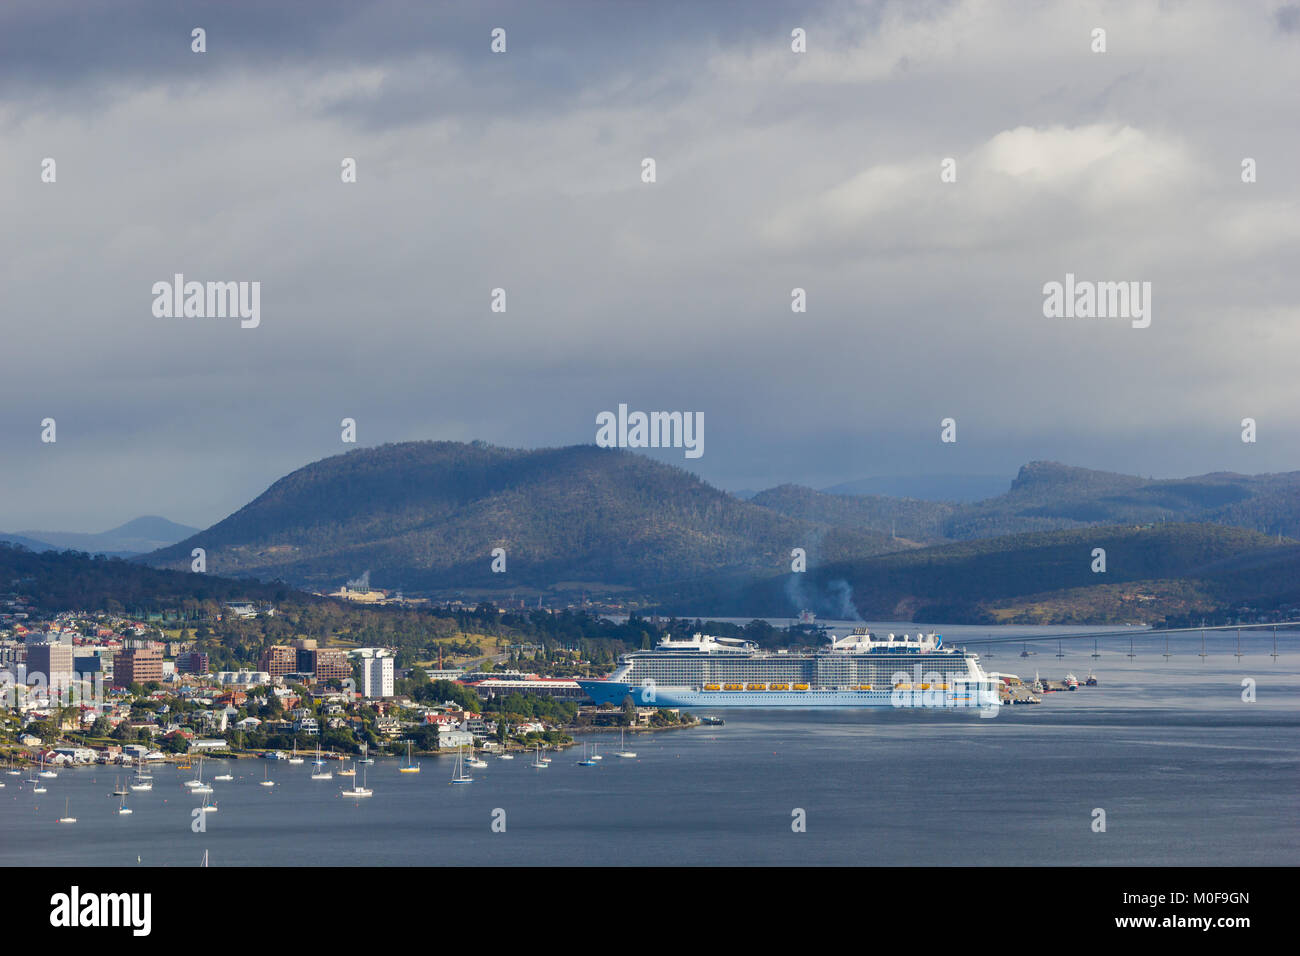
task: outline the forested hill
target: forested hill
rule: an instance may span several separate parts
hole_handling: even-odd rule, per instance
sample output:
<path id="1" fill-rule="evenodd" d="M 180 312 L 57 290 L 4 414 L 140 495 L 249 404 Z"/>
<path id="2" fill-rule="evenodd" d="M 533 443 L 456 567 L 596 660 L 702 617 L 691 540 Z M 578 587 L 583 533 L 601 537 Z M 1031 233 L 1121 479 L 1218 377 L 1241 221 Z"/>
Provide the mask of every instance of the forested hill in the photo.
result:
<path id="1" fill-rule="evenodd" d="M 1217 473 L 1179 479 L 1151 479 L 1039 461 L 1023 466 L 1005 494 L 973 503 L 946 503 L 902 497 L 831 494 L 789 484 L 756 494 L 751 501 L 789 516 L 887 534 L 926 543 L 996 537 L 1003 535 L 1107 525 L 1169 522 L 1222 524 L 1285 537 L 1300 537 L 1300 472 L 1252 475 Z"/>
<path id="2" fill-rule="evenodd" d="M 337 586 L 369 570 L 374 586 L 397 589 L 552 587 L 565 583 L 647 591 L 704 576 L 762 576 L 790 567 L 792 548 L 804 548 L 810 565 L 877 554 L 907 546 L 888 534 L 791 517 L 731 496 L 684 470 L 630 452 L 587 446 L 526 450 L 447 442 L 409 442 L 353 451 L 307 465 L 276 482 L 254 501 L 209 529 L 141 559 L 159 567 L 188 568 L 192 548 L 205 548 L 210 573 L 280 578 L 309 587 Z M 505 549 L 506 573 L 492 573 L 492 551 Z"/>
<path id="3" fill-rule="evenodd" d="M 857 613 L 868 619 L 964 622 L 1133 622 L 1236 609 L 1245 615 L 1300 607 L 1300 544 L 1237 528 L 1200 524 L 1160 524 L 1141 527 L 1116 526 L 1004 536 L 942 545 L 822 566 L 802 575 L 786 575 L 752 586 L 736 598 L 736 605 L 760 609 L 748 613 L 775 613 L 790 606 L 792 596 L 826 616 Z M 1098 548 L 1105 554 L 1105 571 L 1095 570 Z"/>

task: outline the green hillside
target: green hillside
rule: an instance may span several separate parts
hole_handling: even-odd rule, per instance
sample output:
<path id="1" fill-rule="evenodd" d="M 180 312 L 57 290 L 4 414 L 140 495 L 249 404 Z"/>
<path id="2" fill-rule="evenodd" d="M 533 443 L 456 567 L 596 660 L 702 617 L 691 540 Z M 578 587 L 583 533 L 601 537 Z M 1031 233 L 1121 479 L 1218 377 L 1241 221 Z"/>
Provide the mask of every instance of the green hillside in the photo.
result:
<path id="1" fill-rule="evenodd" d="M 192 547 L 205 547 L 211 573 L 273 577 L 309 587 L 337 586 L 369 569 L 375 586 L 408 589 L 552 587 L 562 582 L 581 582 L 593 590 L 627 588 L 650 590 L 707 576 L 772 574 L 789 567 L 791 548 L 804 547 L 810 564 L 880 553 L 906 546 L 883 533 L 789 517 L 731 496 L 686 471 L 624 451 L 585 446 L 535 450 L 515 450 L 476 444 L 412 442 L 358 450 L 315 462 L 279 480 L 253 502 L 211 528 L 143 559 L 160 567 L 187 568 Z M 491 551 L 499 546 L 507 552 L 506 574 L 491 573 Z"/>
<path id="2" fill-rule="evenodd" d="M 1142 527 L 1125 526 L 1014 535 L 948 544 L 822 566 L 802 576 L 784 575 L 755 585 L 736 596 L 739 605 L 763 608 L 766 614 L 793 614 L 797 599 L 825 616 L 850 609 L 872 619 L 964 622 L 1092 622 L 1148 620 L 1233 606 L 1269 609 L 1300 604 L 1300 546 L 1258 533 L 1219 525 L 1167 524 Z M 1093 573 L 1093 549 L 1106 551 L 1106 572 Z"/>

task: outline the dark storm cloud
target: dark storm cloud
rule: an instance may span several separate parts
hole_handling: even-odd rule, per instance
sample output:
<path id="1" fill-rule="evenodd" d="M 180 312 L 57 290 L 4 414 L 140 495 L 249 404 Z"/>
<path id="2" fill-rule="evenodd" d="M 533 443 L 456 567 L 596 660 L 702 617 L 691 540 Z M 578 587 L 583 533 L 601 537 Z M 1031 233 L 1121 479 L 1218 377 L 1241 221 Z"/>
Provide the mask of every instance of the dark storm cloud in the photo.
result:
<path id="1" fill-rule="evenodd" d="M 595 414 L 618 406 L 704 412 L 707 452 L 687 466 L 724 486 L 825 485 L 873 474 L 1007 474 L 1034 457 L 1150 474 L 1293 469 L 1300 440 L 1291 359 L 1300 345 L 1293 262 L 1300 251 L 1300 199 L 1288 165 L 1297 148 L 1291 99 L 1300 77 L 1287 8 L 1194 3 L 680 4 L 10 4 L 0 8 L 0 173 L 6 229 L 0 232 L 0 448 L 0 529 L 102 530 L 143 512 L 204 526 L 242 505 L 287 471 L 340 450 L 339 420 L 356 417 L 361 445 L 420 438 L 475 439 L 528 447 L 593 441 Z M 1091 279 L 1149 279 L 1156 287 L 1153 326 L 1045 320 L 1040 289 L 1069 270 Z M 192 279 L 262 281 L 262 326 L 153 317 L 151 285 L 178 272 Z M 1261 443 L 1244 447 L 1236 435 L 1243 416 L 1259 419 Z M 958 418 L 958 445 L 938 443 L 939 419 Z M 1090 29 L 1106 25 L 1111 52 L 1089 52 Z M 508 29 L 509 53 L 488 52 L 492 27 Z M 939 161 L 956 156 L 959 182 L 940 184 Z M 488 311 L 490 289 L 508 288 L 508 313 Z M 39 443 L 39 421 L 58 419 L 58 444 Z M 189 30 L 208 29 L 208 54 L 190 53 Z M 792 27 L 808 29 L 809 53 L 790 53 Z M 1242 157 L 1258 159 L 1259 183 L 1240 182 Z M 341 158 L 357 158 L 359 182 L 340 183 Z M 790 312 L 792 287 L 808 289 L 808 313 Z M 644 156 L 658 159 L 658 183 L 639 182 Z M 58 183 L 40 182 L 42 158 L 58 159 Z"/>

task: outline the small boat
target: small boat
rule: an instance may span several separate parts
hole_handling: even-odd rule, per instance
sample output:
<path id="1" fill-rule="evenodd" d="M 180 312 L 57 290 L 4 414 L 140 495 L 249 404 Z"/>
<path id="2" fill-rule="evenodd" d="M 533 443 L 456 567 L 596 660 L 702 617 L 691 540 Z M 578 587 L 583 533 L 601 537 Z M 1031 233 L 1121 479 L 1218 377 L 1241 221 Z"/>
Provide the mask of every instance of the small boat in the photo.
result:
<path id="1" fill-rule="evenodd" d="M 1072 674 L 1066 674 L 1065 683 L 1067 690 L 1074 691 L 1078 689 L 1079 685 L 1078 679 Z"/>
<path id="2" fill-rule="evenodd" d="M 288 761 L 289 765 L 300 765 L 304 763 L 304 759 L 298 756 L 296 748 L 296 737 L 295 739 L 292 753 Z"/>
<path id="3" fill-rule="evenodd" d="M 57 820 L 58 823 L 65 824 L 74 824 L 77 822 L 76 818 L 69 815 L 67 798 L 65 800 L 65 815 Z"/>
<path id="4" fill-rule="evenodd" d="M 227 772 L 212 777 L 214 781 L 219 781 L 223 782 L 232 781 L 234 778 L 232 774 Z"/>
<path id="5" fill-rule="evenodd" d="M 354 778 L 356 773 L 355 766 L 346 769 L 340 770 L 338 774 L 341 777 L 350 777 Z"/>
<path id="6" fill-rule="evenodd" d="M 459 747 L 457 755 L 457 762 L 451 782 L 453 784 L 468 784 L 473 782 L 472 776 L 465 772 L 463 762 L 463 747 Z"/>
<path id="7" fill-rule="evenodd" d="M 11 776 L 21 776 L 21 771 L 16 768 L 13 758 L 11 758 L 9 767 L 6 773 Z"/>
<path id="8" fill-rule="evenodd" d="M 33 787 L 33 793 L 42 794 L 47 793 L 47 788 L 38 784 L 38 785 Z"/>
<path id="9" fill-rule="evenodd" d="M 354 779 L 354 786 L 349 790 L 342 790 L 340 796 L 362 798 L 372 796 L 373 791 L 365 786 L 365 772 L 363 769 L 363 782 L 361 786 L 357 786 Z"/>
<path id="10" fill-rule="evenodd" d="M 1094 674 L 1090 672 L 1088 676 L 1085 681 L 1085 686 L 1098 686 L 1097 679 Z"/>
<path id="11" fill-rule="evenodd" d="M 269 779 L 269 763 L 265 767 L 265 780 L 258 782 L 260 786 L 267 787 L 272 787 L 276 784 Z"/>
<path id="12" fill-rule="evenodd" d="M 117 811 L 119 815 L 129 815 L 134 812 L 126 806 L 125 796 L 123 796 L 120 801 L 119 810 Z"/>
<path id="13" fill-rule="evenodd" d="M 217 812 L 218 808 L 216 804 L 209 804 L 207 796 L 204 797 L 203 805 L 199 808 L 201 812 L 205 814 L 208 813 Z"/>
<path id="14" fill-rule="evenodd" d="M 111 795 L 122 797 L 126 796 L 129 791 L 123 787 L 120 781 L 120 777 L 115 777 L 115 787 Z"/>
<path id="15" fill-rule="evenodd" d="M 598 761 L 603 760 L 603 756 L 598 754 L 597 749 L 597 745 L 593 743 L 592 746 L 592 750 L 590 759 L 594 761 Z"/>
<path id="16" fill-rule="evenodd" d="M 190 789 L 190 792 L 197 794 L 209 794 L 213 792 L 213 788 L 206 784 L 202 780 L 202 757 L 199 762 L 198 774 L 196 778 L 185 782 L 184 786 Z"/>
<path id="17" fill-rule="evenodd" d="M 543 760 L 541 756 L 540 745 L 538 745 L 536 750 L 535 759 L 532 765 L 534 768 L 541 769 L 546 769 L 549 765 L 549 760 Z"/>
<path id="18" fill-rule="evenodd" d="M 637 756 L 636 752 L 629 751 L 625 749 L 625 731 L 621 729 L 620 734 L 620 746 L 619 750 L 615 752 L 614 756 L 621 758 L 634 758 Z"/>
<path id="19" fill-rule="evenodd" d="M 48 779 L 56 779 L 58 775 L 56 771 L 46 770 L 44 767 L 44 754 L 42 753 L 41 758 L 40 771 L 37 775 L 41 778 Z"/>
<path id="20" fill-rule="evenodd" d="M 408 740 L 408 762 L 406 766 L 398 768 L 400 773 L 420 773 L 420 764 L 412 763 L 411 756 L 411 741 Z"/>
<path id="21" fill-rule="evenodd" d="M 584 742 L 584 756 L 583 760 L 579 761 L 577 765 L 587 767 L 595 767 L 599 765 L 596 761 L 590 758 L 587 754 L 587 744 Z"/>
<path id="22" fill-rule="evenodd" d="M 474 747 L 471 744 L 470 751 L 470 759 L 466 761 L 466 765 L 472 768 L 481 769 L 487 767 L 487 763 L 483 760 L 475 755 Z"/>

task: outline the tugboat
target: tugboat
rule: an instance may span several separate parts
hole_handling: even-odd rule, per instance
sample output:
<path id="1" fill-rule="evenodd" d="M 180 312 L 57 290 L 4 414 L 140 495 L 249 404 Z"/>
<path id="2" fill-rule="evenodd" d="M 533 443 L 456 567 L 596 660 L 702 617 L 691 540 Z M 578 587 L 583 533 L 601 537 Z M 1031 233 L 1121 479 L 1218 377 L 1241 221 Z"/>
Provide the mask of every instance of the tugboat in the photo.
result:
<path id="1" fill-rule="evenodd" d="M 1067 674 L 1065 680 L 1066 689 L 1070 691 L 1077 691 L 1079 684 L 1078 679 L 1072 674 Z"/>
<path id="2" fill-rule="evenodd" d="M 1098 686 L 1098 681 L 1094 674 L 1091 671 L 1085 681 L 1085 686 Z"/>

